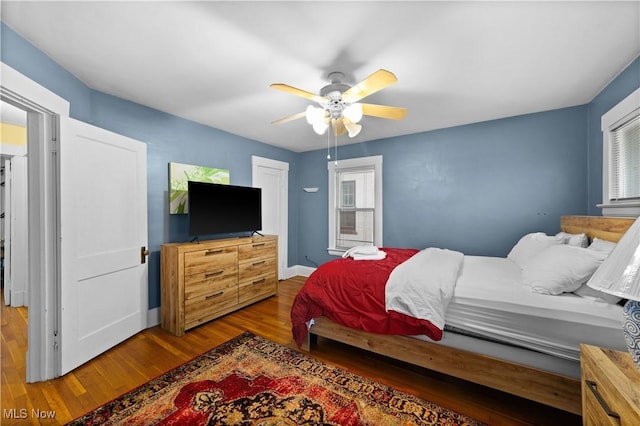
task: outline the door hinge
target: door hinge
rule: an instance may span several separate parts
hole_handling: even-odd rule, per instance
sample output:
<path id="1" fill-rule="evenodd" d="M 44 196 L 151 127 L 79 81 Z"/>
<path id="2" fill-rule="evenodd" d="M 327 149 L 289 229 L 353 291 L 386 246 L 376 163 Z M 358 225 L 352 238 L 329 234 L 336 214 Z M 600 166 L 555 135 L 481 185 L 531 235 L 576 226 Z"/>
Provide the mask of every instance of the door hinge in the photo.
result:
<path id="1" fill-rule="evenodd" d="M 149 254 L 150 253 L 149 250 L 148 251 L 144 245 L 143 247 L 142 245 L 140 255 L 141 253 L 141 264 L 145 264 L 146 262 L 146 258 Z"/>
<path id="2" fill-rule="evenodd" d="M 57 142 L 58 138 L 58 131 L 59 127 L 58 123 L 60 118 L 59 117 L 59 116 L 54 115 L 51 120 L 51 141 L 53 142 Z"/>

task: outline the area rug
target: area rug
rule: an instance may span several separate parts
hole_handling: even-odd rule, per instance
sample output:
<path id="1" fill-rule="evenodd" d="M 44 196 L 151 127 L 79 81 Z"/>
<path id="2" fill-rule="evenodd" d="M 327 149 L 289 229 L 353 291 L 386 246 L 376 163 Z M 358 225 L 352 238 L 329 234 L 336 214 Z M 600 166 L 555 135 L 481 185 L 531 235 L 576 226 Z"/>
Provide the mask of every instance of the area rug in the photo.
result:
<path id="1" fill-rule="evenodd" d="M 246 331 L 237 337 L 133 390 L 68 424 L 73 425 L 347 425 L 480 425 L 477 421 L 437 405 L 398 391 L 387 386 L 321 362 L 309 356 Z"/>

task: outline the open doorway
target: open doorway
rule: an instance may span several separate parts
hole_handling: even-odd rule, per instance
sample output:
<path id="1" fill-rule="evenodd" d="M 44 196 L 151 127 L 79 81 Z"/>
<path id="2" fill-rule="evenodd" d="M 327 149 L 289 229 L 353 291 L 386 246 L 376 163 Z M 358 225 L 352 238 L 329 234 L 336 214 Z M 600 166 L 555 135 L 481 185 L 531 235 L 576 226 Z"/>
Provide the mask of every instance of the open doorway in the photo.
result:
<path id="1" fill-rule="evenodd" d="M 0 82 L 0 99 L 27 112 L 28 210 L 28 339 L 26 359 L 26 382 L 42 381 L 62 375 L 136 333 L 146 328 L 148 311 L 147 218 L 146 144 L 70 118 L 68 102 L 5 64 L 0 63 L 3 78 Z"/>
<path id="2" fill-rule="evenodd" d="M 0 236 L 2 240 L 2 274 L 3 302 L 7 305 L 15 307 L 28 305 L 28 209 L 27 202 L 28 196 L 27 173 L 27 111 L 6 101 L 1 101 L 0 106 L 0 160 L 2 171 L 0 206 Z"/>
<path id="3" fill-rule="evenodd" d="M 28 278 L 28 196 L 27 165 L 28 143 L 27 128 L 28 114 L 26 110 L 1 99 L 0 104 L 0 165 L 1 169 L 0 212 L 1 264 L 2 290 L 1 294 L 3 324 L 2 333 L 2 340 L 12 346 L 12 352 L 18 356 L 7 360 L 4 364 L 12 364 L 12 368 L 22 377 L 26 377 L 25 364 L 14 360 L 26 360 L 28 349 L 27 339 L 28 333 L 28 293 L 29 289 Z"/>
<path id="4" fill-rule="evenodd" d="M 0 82 L 0 100 L 26 112 L 27 140 L 27 201 L 29 207 L 27 212 L 28 246 L 28 286 L 27 302 L 29 310 L 26 363 L 26 382 L 46 380 L 54 377 L 56 369 L 56 359 L 54 341 L 56 326 L 56 306 L 57 264 L 56 259 L 57 235 L 55 203 L 57 196 L 56 172 L 57 116 L 69 116 L 69 103 L 4 63 L 0 63 L 2 78 Z"/>

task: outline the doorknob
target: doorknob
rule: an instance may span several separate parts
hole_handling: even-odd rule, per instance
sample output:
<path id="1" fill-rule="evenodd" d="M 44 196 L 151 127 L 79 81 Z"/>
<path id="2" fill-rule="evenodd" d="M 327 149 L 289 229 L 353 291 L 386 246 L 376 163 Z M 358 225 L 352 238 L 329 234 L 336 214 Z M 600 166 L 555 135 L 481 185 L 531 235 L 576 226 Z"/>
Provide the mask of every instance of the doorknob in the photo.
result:
<path id="1" fill-rule="evenodd" d="M 148 256 L 150 252 L 149 251 L 145 246 L 142 246 L 141 249 L 140 253 L 141 255 L 141 264 L 145 264 L 146 262 L 146 256 Z"/>

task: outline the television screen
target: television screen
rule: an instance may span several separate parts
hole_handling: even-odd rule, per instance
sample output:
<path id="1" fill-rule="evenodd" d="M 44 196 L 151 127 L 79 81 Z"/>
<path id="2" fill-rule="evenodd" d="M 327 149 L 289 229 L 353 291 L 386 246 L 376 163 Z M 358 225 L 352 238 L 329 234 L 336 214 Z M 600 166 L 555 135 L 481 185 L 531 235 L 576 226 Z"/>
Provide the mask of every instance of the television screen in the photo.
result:
<path id="1" fill-rule="evenodd" d="M 188 197 L 189 231 L 190 236 L 195 236 L 259 231 L 262 227 L 261 202 L 261 189 L 249 187 L 188 181 Z"/>

